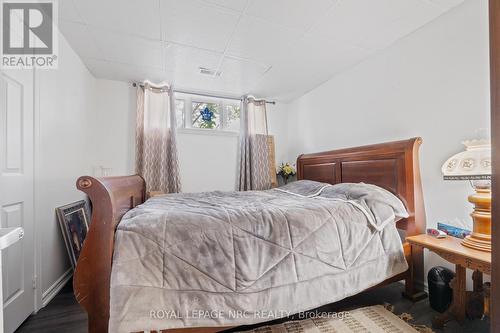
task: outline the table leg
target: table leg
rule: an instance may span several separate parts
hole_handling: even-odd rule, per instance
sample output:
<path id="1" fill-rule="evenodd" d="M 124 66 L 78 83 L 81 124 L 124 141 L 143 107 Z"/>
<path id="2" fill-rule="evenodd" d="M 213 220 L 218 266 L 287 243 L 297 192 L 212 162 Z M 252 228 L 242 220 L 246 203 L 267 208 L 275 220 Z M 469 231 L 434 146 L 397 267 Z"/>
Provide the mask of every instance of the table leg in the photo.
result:
<path id="1" fill-rule="evenodd" d="M 476 269 L 473 273 L 472 277 L 473 281 L 473 291 L 476 292 L 482 292 L 483 290 L 483 273 L 477 270 Z"/>
<path id="2" fill-rule="evenodd" d="M 456 271 L 455 282 L 453 286 L 453 298 L 454 296 L 453 302 L 455 306 L 453 308 L 453 314 L 456 318 L 461 324 L 465 321 L 466 305 L 466 268 L 456 264 Z"/>
<path id="3" fill-rule="evenodd" d="M 491 285 L 490 283 L 486 283 L 483 287 L 484 293 L 484 316 L 490 316 L 490 303 L 491 289 Z"/>
<path id="4" fill-rule="evenodd" d="M 475 270 L 472 275 L 473 283 L 473 292 L 467 292 L 467 308 L 466 312 L 467 318 L 472 319 L 478 319 L 483 317 L 485 312 L 485 289 L 483 285 L 483 273 L 478 270 Z"/>
<path id="5" fill-rule="evenodd" d="M 417 282 L 416 279 L 424 275 L 419 272 L 423 266 L 423 264 L 416 263 L 423 254 L 423 248 L 412 245 L 404 245 L 409 246 L 410 254 L 407 258 L 408 263 L 409 267 L 409 272 L 407 277 L 405 280 L 405 290 L 402 295 L 414 302 L 427 298 L 427 293 L 421 290 L 417 290 L 416 286 Z M 420 270 L 417 266 L 420 265 Z"/>
<path id="6" fill-rule="evenodd" d="M 438 328 L 443 328 L 445 323 L 449 321 L 454 318 L 461 324 L 463 324 L 465 320 L 466 308 L 466 268 L 456 264 L 455 278 L 450 282 L 450 284 L 453 290 L 453 301 L 452 303 L 446 312 L 434 318 L 433 323 L 433 327 Z"/>

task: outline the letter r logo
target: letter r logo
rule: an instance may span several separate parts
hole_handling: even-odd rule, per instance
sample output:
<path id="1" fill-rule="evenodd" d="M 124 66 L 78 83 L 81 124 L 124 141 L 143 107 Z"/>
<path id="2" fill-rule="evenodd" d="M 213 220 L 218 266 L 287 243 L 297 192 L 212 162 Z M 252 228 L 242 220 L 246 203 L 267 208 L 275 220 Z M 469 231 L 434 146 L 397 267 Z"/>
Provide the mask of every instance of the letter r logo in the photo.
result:
<path id="1" fill-rule="evenodd" d="M 16 2 L 6 0 L 2 2 L 2 26 L 3 54 L 52 54 L 53 50 L 53 26 L 52 22 L 53 16 L 53 4 L 50 2 Z"/>

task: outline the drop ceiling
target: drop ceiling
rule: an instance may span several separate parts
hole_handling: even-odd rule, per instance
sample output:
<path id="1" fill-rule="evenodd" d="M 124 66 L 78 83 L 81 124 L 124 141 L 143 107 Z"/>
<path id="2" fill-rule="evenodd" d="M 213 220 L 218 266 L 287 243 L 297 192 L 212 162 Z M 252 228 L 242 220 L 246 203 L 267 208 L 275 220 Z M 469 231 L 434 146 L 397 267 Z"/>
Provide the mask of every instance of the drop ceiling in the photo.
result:
<path id="1" fill-rule="evenodd" d="M 300 96 L 343 70 L 356 64 L 428 23 L 465 0 L 61 0 L 59 4 L 59 27 L 70 44 L 96 78 L 126 81 L 167 81 L 182 89 L 238 95 L 250 93 L 287 102 Z M 220 76 L 200 74 L 200 66 L 220 72 Z"/>

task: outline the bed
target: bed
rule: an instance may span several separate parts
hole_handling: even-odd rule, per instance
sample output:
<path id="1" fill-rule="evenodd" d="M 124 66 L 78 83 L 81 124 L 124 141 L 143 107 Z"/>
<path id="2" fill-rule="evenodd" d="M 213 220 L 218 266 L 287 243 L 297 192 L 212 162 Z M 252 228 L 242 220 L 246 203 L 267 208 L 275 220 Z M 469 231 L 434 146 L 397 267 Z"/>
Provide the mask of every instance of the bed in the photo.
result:
<path id="1" fill-rule="evenodd" d="M 111 302 L 126 302 L 125 308 L 134 308 L 137 302 L 132 296 L 134 292 L 124 294 L 115 281 L 130 281 L 132 285 L 136 275 L 140 276 L 140 268 L 135 275 L 126 270 L 119 274 L 118 264 L 125 261 L 120 254 L 113 263 L 115 247 L 122 248 L 121 253 L 126 253 L 128 248 L 137 247 L 126 244 L 140 244 L 140 241 L 125 243 L 123 235 L 137 234 L 138 222 L 133 220 L 140 210 L 146 210 L 149 215 L 154 216 L 155 209 L 164 209 L 161 205 L 174 206 L 179 199 L 181 207 L 189 207 L 184 200 L 195 200 L 197 207 L 201 201 L 192 196 L 185 198 L 167 197 L 161 200 L 156 198 L 145 203 L 145 188 L 143 179 L 138 176 L 112 177 L 98 179 L 85 176 L 78 178 L 77 188 L 88 194 L 93 205 L 92 222 L 80 255 L 74 276 L 74 290 L 77 301 L 84 307 L 88 314 L 89 324 L 89 332 L 107 332 L 110 322 L 110 314 Z M 421 142 L 421 138 L 413 138 L 408 140 L 302 155 L 297 158 L 298 179 L 315 181 L 329 184 L 352 183 L 362 183 L 376 185 L 394 194 L 402 201 L 408 213 L 407 217 L 397 221 L 397 229 L 406 236 L 422 233 L 425 228 L 425 216 L 418 160 L 418 152 Z M 418 287 L 423 279 L 423 259 L 422 252 L 414 250 L 403 241 L 403 253 L 409 268 L 389 276 L 386 280 L 377 282 L 377 286 L 405 279 L 405 296 L 415 300 L 423 296 Z M 218 319 L 209 320 L 197 321 L 194 328 L 178 328 L 174 327 L 165 332 L 216 332 L 228 327 L 231 322 Z M 307 204 L 327 204 L 310 198 L 293 200 L 293 195 L 279 194 L 275 192 L 258 194 L 269 196 L 262 201 L 272 201 L 290 203 L 295 206 L 309 200 Z M 115 325 L 112 331 L 120 331 L 133 326 L 115 326 L 122 320 L 126 320 L 127 312 L 113 313 L 111 325 Z M 362 291 L 363 284 L 358 284 L 355 290 L 342 296 L 343 297 Z M 220 202 L 232 199 L 220 194 L 214 194 Z M 248 299 L 233 298 L 230 302 L 244 302 Z M 136 261 L 127 268 L 141 266 L 140 261 Z M 292 290 L 307 294 L 307 288 Z M 258 292 L 264 292 L 269 289 L 265 284 Z M 314 299 L 303 304 L 314 305 Z M 111 298 L 112 278 L 115 283 Z M 373 280 L 367 287 L 371 288 L 375 287 Z M 318 306 L 327 299 L 318 300 Z M 150 304 L 144 311 L 153 309 Z M 279 306 L 290 302 L 289 298 Z M 242 289 L 235 294 L 240 297 Z M 151 292 L 150 297 L 154 298 L 155 294 Z M 137 228 L 128 230 L 127 226 Z M 286 288 L 287 284 L 277 286 Z M 142 205 L 131 212 L 137 205 Z M 250 193 L 238 195 L 254 195 Z M 173 213 L 183 213 L 178 210 Z M 151 220 L 153 226 L 156 220 Z M 183 272 L 177 268 L 176 272 Z M 206 301 L 210 301 L 208 295 Z"/>

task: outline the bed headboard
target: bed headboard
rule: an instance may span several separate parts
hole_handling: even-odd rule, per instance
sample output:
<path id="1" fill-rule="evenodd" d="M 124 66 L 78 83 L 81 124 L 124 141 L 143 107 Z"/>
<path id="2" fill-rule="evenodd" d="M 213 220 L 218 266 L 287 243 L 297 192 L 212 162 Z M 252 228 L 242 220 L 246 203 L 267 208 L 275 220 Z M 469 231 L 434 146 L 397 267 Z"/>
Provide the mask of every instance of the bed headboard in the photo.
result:
<path id="1" fill-rule="evenodd" d="M 353 183 L 362 182 L 376 185 L 385 188 L 399 197 L 404 203 L 411 217 L 398 222 L 398 228 L 405 230 L 407 236 L 425 232 L 425 213 L 420 175 L 418 151 L 422 141 L 420 137 L 412 139 L 343 149 L 317 153 L 300 155 L 297 160 L 297 179 L 306 179 L 335 184 L 343 182 L 349 182 Z"/>

